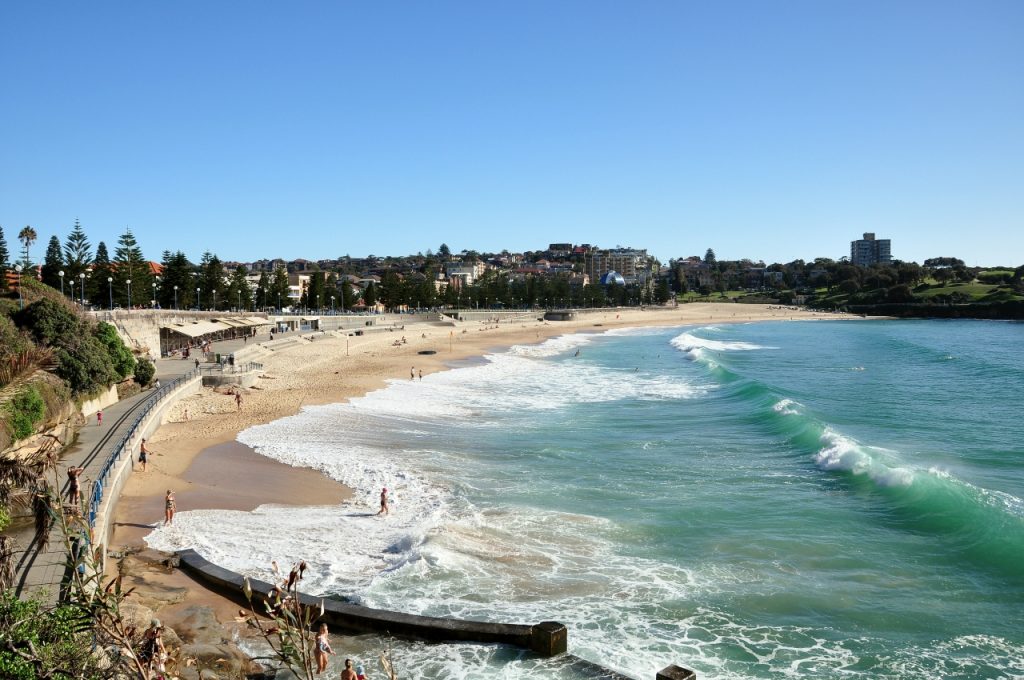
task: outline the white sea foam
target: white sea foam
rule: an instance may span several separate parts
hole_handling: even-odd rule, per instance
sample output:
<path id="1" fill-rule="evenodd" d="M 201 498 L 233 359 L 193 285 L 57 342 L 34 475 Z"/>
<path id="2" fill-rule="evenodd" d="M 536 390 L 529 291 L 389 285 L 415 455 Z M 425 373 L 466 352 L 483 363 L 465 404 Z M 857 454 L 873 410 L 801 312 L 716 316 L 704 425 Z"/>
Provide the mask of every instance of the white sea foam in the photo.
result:
<path id="1" fill-rule="evenodd" d="M 789 398 L 785 398 L 775 403 L 772 407 L 774 411 L 783 415 L 798 415 L 802 412 L 799 410 L 803 405 Z"/>
<path id="2" fill-rule="evenodd" d="M 865 475 L 880 486 L 908 486 L 913 483 L 916 475 L 914 471 L 901 465 L 888 465 L 870 454 L 856 441 L 827 427 L 821 436 L 821 441 L 826 445 L 815 454 L 815 462 L 822 470 L 838 470 L 847 471 L 857 475 Z"/>
<path id="3" fill-rule="evenodd" d="M 774 349 L 753 343 L 737 341 L 725 341 L 702 338 L 690 332 L 685 332 L 671 340 L 670 344 L 693 359 L 700 359 L 708 352 L 719 352 L 750 351 L 768 349 Z"/>

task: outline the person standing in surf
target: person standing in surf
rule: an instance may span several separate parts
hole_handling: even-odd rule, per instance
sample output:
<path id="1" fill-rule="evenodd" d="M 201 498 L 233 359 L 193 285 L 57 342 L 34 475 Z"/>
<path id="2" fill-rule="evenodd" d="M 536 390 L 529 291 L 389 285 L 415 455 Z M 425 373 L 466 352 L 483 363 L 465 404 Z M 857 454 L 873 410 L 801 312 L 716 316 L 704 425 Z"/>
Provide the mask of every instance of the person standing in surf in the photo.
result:
<path id="1" fill-rule="evenodd" d="M 174 494 L 172 490 L 168 489 L 165 498 L 165 524 L 170 524 L 172 523 L 176 508 L 176 504 Z"/>
<path id="2" fill-rule="evenodd" d="M 388 494 L 386 486 L 382 491 L 380 495 L 380 509 L 377 514 L 378 516 L 382 514 L 386 515 L 389 514 Z"/>
<path id="3" fill-rule="evenodd" d="M 315 654 L 317 663 L 317 674 L 322 673 L 326 670 L 328 662 L 328 654 L 334 655 L 335 653 L 331 647 L 328 638 L 328 628 L 326 623 L 320 623 L 319 632 L 316 638 Z"/>

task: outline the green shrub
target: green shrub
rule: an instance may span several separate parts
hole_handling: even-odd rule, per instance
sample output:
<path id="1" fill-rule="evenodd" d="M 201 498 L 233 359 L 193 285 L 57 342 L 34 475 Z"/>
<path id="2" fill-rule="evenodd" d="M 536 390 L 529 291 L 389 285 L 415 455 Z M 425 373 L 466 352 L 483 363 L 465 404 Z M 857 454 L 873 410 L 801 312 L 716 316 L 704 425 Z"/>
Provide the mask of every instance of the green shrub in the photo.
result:
<path id="1" fill-rule="evenodd" d="M 78 338 L 68 347 L 62 347 L 55 350 L 58 360 L 57 375 L 67 382 L 75 394 L 89 393 L 118 381 L 118 376 L 111 363 L 109 355 L 100 341 L 90 335 Z"/>
<path id="2" fill-rule="evenodd" d="M 37 600 L 19 600 L 11 590 L 0 594 L 0 678 L 7 680 L 35 680 L 40 677 L 63 678 L 72 677 L 66 669 L 71 669 L 78 678 L 98 678 L 102 676 L 96 667 L 96 659 L 91 653 L 91 637 L 88 630 L 89 620 L 84 611 L 72 605 L 61 606 L 51 610 L 44 609 Z M 39 668 L 17 653 L 30 653 L 33 648 L 40 662 Z"/>
<path id="3" fill-rule="evenodd" d="M 8 413 L 8 424 L 14 440 L 24 439 L 34 434 L 36 424 L 43 419 L 45 412 L 45 402 L 35 387 L 29 386 L 17 394 L 6 406 Z"/>
<path id="4" fill-rule="evenodd" d="M 110 324 L 101 322 L 97 325 L 94 335 L 106 348 L 111 360 L 114 369 L 122 380 L 134 372 L 136 361 L 117 333 L 115 328 Z"/>
<path id="5" fill-rule="evenodd" d="M 83 331 L 83 324 L 73 311 L 66 305 L 48 298 L 44 298 L 27 306 L 15 316 L 16 322 L 33 336 L 37 342 L 49 346 L 58 346 L 62 344 L 68 339 Z"/>
<path id="6" fill-rule="evenodd" d="M 144 386 L 150 384 L 155 374 L 155 367 L 153 363 L 146 359 L 141 359 L 135 364 L 134 377 L 137 384 Z"/>

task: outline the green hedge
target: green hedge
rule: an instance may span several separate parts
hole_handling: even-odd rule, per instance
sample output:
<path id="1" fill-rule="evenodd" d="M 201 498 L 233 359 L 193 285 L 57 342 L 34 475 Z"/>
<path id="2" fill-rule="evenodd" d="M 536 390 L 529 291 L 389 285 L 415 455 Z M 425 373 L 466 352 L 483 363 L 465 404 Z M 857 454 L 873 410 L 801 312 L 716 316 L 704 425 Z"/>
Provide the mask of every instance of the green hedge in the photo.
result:
<path id="1" fill-rule="evenodd" d="M 5 405 L 8 417 L 7 421 L 12 437 L 15 441 L 27 438 L 35 432 L 36 424 L 42 420 L 46 411 L 46 405 L 38 390 L 33 386 L 29 386 L 20 391 L 15 397 Z"/>

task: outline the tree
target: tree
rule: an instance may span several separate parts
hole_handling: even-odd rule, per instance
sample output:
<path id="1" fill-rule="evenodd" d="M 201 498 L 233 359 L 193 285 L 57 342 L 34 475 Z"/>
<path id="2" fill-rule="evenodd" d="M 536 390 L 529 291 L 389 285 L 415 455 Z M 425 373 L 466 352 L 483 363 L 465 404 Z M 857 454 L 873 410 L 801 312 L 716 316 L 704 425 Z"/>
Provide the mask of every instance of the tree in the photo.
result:
<path id="1" fill-rule="evenodd" d="M 129 227 L 119 239 L 113 264 L 114 274 L 114 302 L 125 306 L 145 304 L 150 298 L 152 293 L 151 289 L 152 277 L 148 263 L 144 258 L 141 250 Z"/>
<path id="2" fill-rule="evenodd" d="M 0 290 L 7 290 L 7 272 L 10 264 L 9 257 L 9 253 L 7 244 L 2 227 L 0 227 Z"/>
<path id="3" fill-rule="evenodd" d="M 363 299 L 365 304 L 368 308 L 374 306 L 377 301 L 377 292 L 374 283 L 370 281 L 363 293 Z"/>
<path id="4" fill-rule="evenodd" d="M 178 251 L 173 253 L 165 252 L 161 263 L 163 268 L 161 283 L 158 292 L 158 300 L 163 309 L 187 309 L 191 307 L 195 298 L 194 291 L 196 284 L 194 274 L 195 268 L 183 252 Z"/>
<path id="5" fill-rule="evenodd" d="M 105 243 L 101 241 L 97 246 L 95 258 L 92 268 L 92 275 L 87 280 L 87 297 L 95 304 L 102 307 L 105 303 L 112 307 L 110 299 L 112 287 L 107 278 L 112 278 L 113 271 Z"/>
<path id="6" fill-rule="evenodd" d="M 267 301 L 270 285 L 269 277 L 266 271 L 261 271 L 255 292 L 255 304 L 260 306 L 265 310 L 267 306 Z"/>
<path id="7" fill-rule="evenodd" d="M 79 274 L 85 272 L 91 263 L 91 246 L 82 228 L 77 218 L 72 231 L 68 236 L 63 247 L 65 276 L 78 280 Z"/>
<path id="8" fill-rule="evenodd" d="M 705 254 L 704 259 L 705 264 L 714 266 L 717 262 L 715 253 L 713 249 L 708 248 Z"/>
<path id="9" fill-rule="evenodd" d="M 275 271 L 273 281 L 270 288 L 271 304 L 276 304 L 279 310 L 285 305 L 291 304 L 288 296 L 290 292 L 288 274 L 284 267 L 279 266 Z"/>
<path id="10" fill-rule="evenodd" d="M 30 247 L 38 238 L 37 233 L 31 226 L 27 225 L 19 232 L 18 238 L 23 244 L 22 264 L 25 269 L 30 268 L 32 264 L 30 256 Z"/>
<path id="11" fill-rule="evenodd" d="M 439 246 L 437 254 L 442 261 L 446 261 L 450 259 L 451 252 L 449 246 L 445 243 L 443 243 Z"/>
<path id="12" fill-rule="evenodd" d="M 238 307 L 237 311 L 250 310 L 253 298 L 252 291 L 247 278 L 247 271 L 244 266 L 238 265 L 230 277 L 226 293 L 228 305 Z"/>
<path id="13" fill-rule="evenodd" d="M 199 286 L 202 290 L 202 300 L 210 310 L 230 307 L 230 301 L 226 301 L 226 289 L 224 268 L 220 259 L 209 252 L 205 252 L 200 262 Z"/>
<path id="14" fill-rule="evenodd" d="M 58 273 L 63 271 L 63 259 L 61 246 L 58 237 L 54 235 L 49 241 L 41 270 L 41 278 L 44 283 L 56 289 L 61 289 L 61 278 Z"/>

